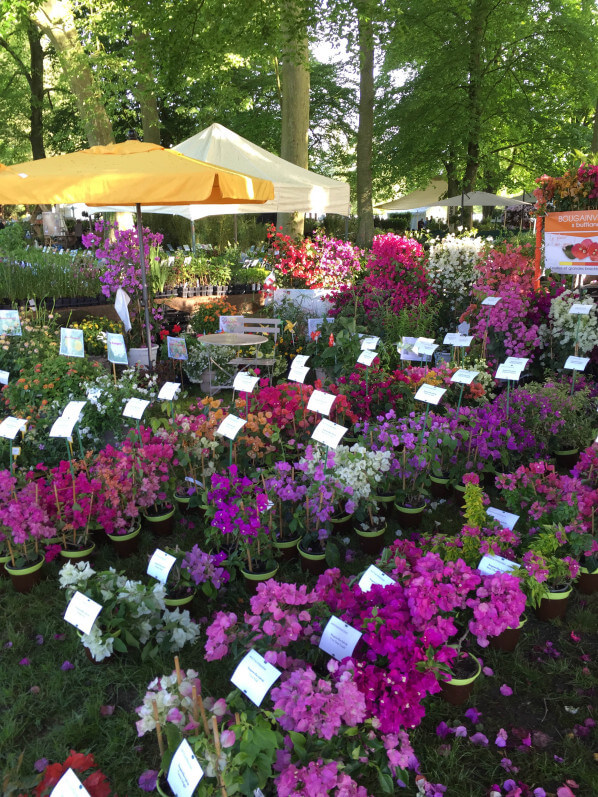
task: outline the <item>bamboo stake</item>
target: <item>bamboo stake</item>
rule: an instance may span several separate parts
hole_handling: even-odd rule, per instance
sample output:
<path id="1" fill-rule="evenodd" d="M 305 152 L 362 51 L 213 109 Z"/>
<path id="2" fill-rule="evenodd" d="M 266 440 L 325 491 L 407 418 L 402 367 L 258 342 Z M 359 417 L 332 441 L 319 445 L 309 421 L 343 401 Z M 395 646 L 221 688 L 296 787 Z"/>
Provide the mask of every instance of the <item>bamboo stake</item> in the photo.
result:
<path id="1" fill-rule="evenodd" d="M 182 681 L 182 676 L 180 668 L 179 657 L 175 655 L 174 660 L 175 667 L 177 678 L 177 683 L 180 687 L 180 685 Z"/>
<path id="2" fill-rule="evenodd" d="M 192 690 L 192 712 L 194 721 L 198 724 L 198 700 L 197 689 L 196 685 L 193 685 Z"/>
<path id="3" fill-rule="evenodd" d="M 202 720 L 202 722 L 206 736 L 209 736 L 209 728 L 206 715 L 205 709 L 201 695 L 202 694 L 198 694 L 198 704 Z"/>
<path id="4" fill-rule="evenodd" d="M 152 701 L 153 711 L 153 717 L 156 725 L 156 729 L 159 749 L 161 758 L 164 756 L 164 746 L 162 734 L 162 730 L 160 724 L 157 702 L 155 699 Z"/>
<path id="5" fill-rule="evenodd" d="M 212 724 L 215 743 L 216 750 L 217 760 L 219 760 L 221 752 L 220 741 L 217 720 L 216 716 L 212 716 Z M 227 792 L 225 786 L 223 782 L 222 774 L 218 769 L 218 780 L 221 787 L 222 797 L 227 797 Z"/>

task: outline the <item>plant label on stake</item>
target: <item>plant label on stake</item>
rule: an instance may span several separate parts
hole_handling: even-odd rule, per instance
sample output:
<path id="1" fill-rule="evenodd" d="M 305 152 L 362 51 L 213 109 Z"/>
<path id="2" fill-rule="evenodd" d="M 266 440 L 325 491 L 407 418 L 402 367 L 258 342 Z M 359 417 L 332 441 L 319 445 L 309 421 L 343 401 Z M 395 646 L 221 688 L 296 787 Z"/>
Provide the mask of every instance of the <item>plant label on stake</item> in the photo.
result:
<path id="1" fill-rule="evenodd" d="M 89 634 L 99 614 L 103 608 L 102 605 L 94 601 L 82 593 L 77 591 L 74 594 L 66 609 L 64 616 L 64 620 L 74 626 L 80 631 L 85 634 Z"/>
<path id="2" fill-rule="evenodd" d="M 173 401 L 177 392 L 181 387 L 180 383 L 166 382 L 162 387 L 157 397 L 159 400 L 168 401 Z"/>
<path id="3" fill-rule="evenodd" d="M 331 617 L 323 631 L 319 644 L 319 648 L 334 658 L 339 661 L 353 654 L 354 649 L 363 633 L 355 629 L 340 619 L 335 616 Z"/>
<path id="4" fill-rule="evenodd" d="M 455 347 L 466 347 L 470 346 L 473 340 L 473 336 L 463 335 L 459 333 L 447 333 L 443 340 L 443 344 L 448 345 Z"/>
<path id="5" fill-rule="evenodd" d="M 505 363 L 501 363 L 498 368 L 494 378 L 498 379 L 502 379 L 510 381 L 519 381 L 521 374 L 521 368 L 514 366 L 510 366 Z"/>
<path id="6" fill-rule="evenodd" d="M 74 797 L 75 794 L 79 797 L 90 797 L 90 794 L 78 778 L 72 768 L 66 770 L 50 793 L 50 797 Z"/>
<path id="7" fill-rule="evenodd" d="M 322 419 L 318 424 L 312 434 L 312 439 L 322 443 L 330 448 L 336 449 L 342 438 L 347 433 L 348 429 L 327 419 Z"/>
<path id="8" fill-rule="evenodd" d="M 77 418 L 61 416 L 53 423 L 49 433 L 49 437 L 58 438 L 63 438 L 70 440 L 72 436 L 73 429 L 77 421 Z"/>
<path id="9" fill-rule="evenodd" d="M 589 362 L 589 358 L 580 357 L 572 355 L 567 358 L 567 359 L 564 365 L 564 369 L 572 370 L 577 371 L 584 371 L 586 367 Z"/>
<path id="10" fill-rule="evenodd" d="M 410 336 L 402 336 L 402 341 L 400 344 L 396 344 L 401 360 L 412 361 L 429 361 L 431 358 L 427 355 L 419 355 L 414 351 L 414 347 L 417 341 L 433 343 L 435 339 L 417 338 Z"/>
<path id="11" fill-rule="evenodd" d="M 248 422 L 248 421 L 230 413 L 227 417 L 222 420 L 215 433 L 223 436 L 233 441 L 242 427 Z"/>
<path id="12" fill-rule="evenodd" d="M 337 396 L 330 394 L 318 390 L 314 390 L 311 395 L 307 405 L 307 410 L 317 412 L 323 415 L 328 415 Z"/>
<path id="13" fill-rule="evenodd" d="M 160 549 L 156 549 L 151 558 L 147 568 L 147 574 L 164 584 L 166 583 L 169 573 L 177 558 Z"/>
<path id="14" fill-rule="evenodd" d="M 502 297 L 498 297 L 494 296 L 495 297 L 487 297 L 481 302 L 482 306 L 495 306 L 501 301 Z"/>
<path id="15" fill-rule="evenodd" d="M 569 314 L 576 315 L 588 315 L 594 307 L 594 304 L 586 304 L 576 303 L 571 306 L 569 310 Z"/>
<path id="16" fill-rule="evenodd" d="M 22 331 L 18 310 L 0 310 L 0 335 L 13 336 L 22 336 Z"/>
<path id="17" fill-rule="evenodd" d="M 367 349 L 363 349 L 360 354 L 356 362 L 366 366 L 371 366 L 374 360 L 378 357 L 378 353 L 374 350 Z"/>
<path id="18" fill-rule="evenodd" d="M 519 518 L 519 516 L 509 512 L 492 507 L 489 507 L 486 511 L 488 515 L 498 522 L 503 527 L 512 531 Z"/>
<path id="19" fill-rule="evenodd" d="M 293 359 L 291 365 L 291 369 L 296 366 L 301 367 L 305 366 L 309 358 L 309 355 L 296 355 Z"/>
<path id="20" fill-rule="evenodd" d="M 14 440 L 19 431 L 24 431 L 28 422 L 21 418 L 10 416 L 0 422 L 0 437 L 11 440 Z"/>
<path id="21" fill-rule="evenodd" d="M 188 355 L 186 341 L 184 338 L 167 336 L 166 340 L 167 342 L 167 349 L 168 357 L 175 360 L 188 361 Z"/>
<path id="22" fill-rule="evenodd" d="M 8 371 L 0 370 L 0 385 L 7 385 L 9 381 L 9 373 Z"/>
<path id="23" fill-rule="evenodd" d="M 106 333 L 107 350 L 107 354 L 109 362 L 115 364 L 128 365 L 128 360 L 125 342 L 122 333 Z"/>
<path id="24" fill-rule="evenodd" d="M 303 384 L 311 367 L 299 365 L 295 366 L 295 362 L 294 360 L 289 371 L 288 376 L 289 381 L 297 382 Z"/>
<path id="25" fill-rule="evenodd" d="M 61 328 L 59 355 L 82 358 L 85 356 L 84 347 L 84 335 L 83 330 L 65 327 Z"/>
<path id="26" fill-rule="evenodd" d="M 423 338 L 418 338 L 415 343 L 413 348 L 414 352 L 420 356 L 425 355 L 431 357 L 439 346 L 435 343 Z"/>
<path id="27" fill-rule="evenodd" d="M 528 362 L 529 362 L 529 358 L 519 357 L 514 357 L 510 356 L 505 359 L 504 364 L 505 365 L 510 367 L 513 366 L 518 368 L 522 371 L 526 367 Z"/>
<path id="28" fill-rule="evenodd" d="M 240 391 L 248 393 L 252 393 L 259 380 L 259 377 L 251 375 L 245 372 L 238 372 L 235 377 L 233 383 L 233 390 Z"/>
<path id="29" fill-rule="evenodd" d="M 235 670 L 230 681 L 258 707 L 270 688 L 281 675 L 281 671 L 267 662 L 256 650 L 251 650 L 241 661 Z"/>
<path id="30" fill-rule="evenodd" d="M 70 401 L 64 409 L 62 413 L 62 417 L 70 420 L 71 418 L 75 418 L 75 423 L 80 420 L 81 413 L 87 402 L 86 400 L 80 400 L 78 401 Z"/>
<path id="31" fill-rule="evenodd" d="M 492 575 L 499 572 L 507 573 L 513 571 L 519 567 L 518 563 L 509 560 L 494 554 L 487 554 L 482 557 L 477 569 L 484 575 Z"/>
<path id="32" fill-rule="evenodd" d="M 184 738 L 172 757 L 167 777 L 168 784 L 176 797 L 192 797 L 193 793 L 204 774 L 203 770 L 198 761 L 188 741 Z"/>
<path id="33" fill-rule="evenodd" d="M 452 382 L 464 385 L 469 385 L 473 382 L 475 378 L 481 372 L 470 370 L 462 369 L 458 369 L 451 378 L 451 382 Z"/>
<path id="34" fill-rule="evenodd" d="M 374 350 L 376 349 L 380 339 L 378 336 L 368 336 L 361 339 L 361 350 Z"/>
<path id="35" fill-rule="evenodd" d="M 446 393 L 446 389 L 440 388 L 432 385 L 424 384 L 419 388 L 414 397 L 417 400 L 430 404 L 437 405 L 442 397 Z"/>
<path id="36" fill-rule="evenodd" d="M 367 592 L 370 591 L 373 585 L 387 586 L 396 583 L 393 579 L 374 565 L 370 565 L 364 573 L 358 583 L 358 585 L 363 592 Z"/>
<path id="37" fill-rule="evenodd" d="M 145 410 L 150 402 L 147 400 L 136 398 L 132 398 L 127 401 L 122 413 L 123 417 L 129 417 L 137 420 L 141 419 Z"/>

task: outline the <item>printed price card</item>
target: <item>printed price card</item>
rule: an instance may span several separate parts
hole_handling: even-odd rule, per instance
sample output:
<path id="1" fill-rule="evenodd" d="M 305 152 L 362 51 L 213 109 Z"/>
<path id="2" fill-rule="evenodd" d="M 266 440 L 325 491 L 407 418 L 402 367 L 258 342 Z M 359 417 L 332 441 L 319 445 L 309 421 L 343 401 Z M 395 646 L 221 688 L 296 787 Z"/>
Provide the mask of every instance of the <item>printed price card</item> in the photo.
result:
<path id="1" fill-rule="evenodd" d="M 19 431 L 24 431 L 28 422 L 20 418 L 9 416 L 0 423 L 0 437 L 12 440 L 15 438 Z"/>
<path id="2" fill-rule="evenodd" d="M 198 761 L 188 741 L 184 738 L 172 758 L 167 777 L 167 781 L 175 797 L 192 797 L 193 793 L 204 774 L 203 770 Z"/>
<path id="3" fill-rule="evenodd" d="M 107 349 L 108 359 L 111 363 L 124 365 L 128 365 L 128 360 L 125 342 L 122 333 L 106 333 Z"/>
<path id="4" fill-rule="evenodd" d="M 319 390 L 314 390 L 311 395 L 307 406 L 307 410 L 317 412 L 324 415 L 329 415 L 336 396 Z"/>
<path id="5" fill-rule="evenodd" d="M 529 361 L 529 358 L 517 357 L 511 357 L 513 356 L 505 358 L 504 365 L 511 367 L 516 367 L 523 371 Z"/>
<path id="6" fill-rule="evenodd" d="M 247 422 L 247 421 L 232 414 L 229 414 L 220 424 L 215 433 L 219 434 L 228 438 L 234 440 L 239 431 Z"/>
<path id="7" fill-rule="evenodd" d="M 22 331 L 18 310 L 0 310 L 0 335 L 15 336 L 22 336 Z"/>
<path id="8" fill-rule="evenodd" d="M 571 307 L 568 314 L 583 315 L 588 315 L 591 311 L 595 304 L 588 304 L 574 303 Z"/>
<path id="9" fill-rule="evenodd" d="M 574 356 L 569 356 L 567 360 L 564 365 L 565 369 L 580 371 L 584 371 L 586 367 L 589 362 L 589 358 L 580 357 Z M 0 372 L 0 378 L 2 373 Z"/>
<path id="10" fill-rule="evenodd" d="M 234 390 L 252 393 L 259 380 L 259 377 L 251 375 L 245 372 L 240 372 L 236 374 L 233 383 L 233 388 Z"/>
<path id="11" fill-rule="evenodd" d="M 486 511 L 488 515 L 497 521 L 504 528 L 512 530 L 520 516 L 518 515 L 492 507 L 489 507 Z"/>
<path id="12" fill-rule="evenodd" d="M 374 565 L 370 565 L 364 573 L 358 583 L 358 585 L 363 592 L 368 592 L 373 585 L 387 586 L 396 583 L 393 579 Z"/>
<path id="13" fill-rule="evenodd" d="M 166 382 L 162 387 L 157 397 L 160 400 L 169 401 L 173 401 L 177 392 L 181 387 L 180 383 Z"/>
<path id="14" fill-rule="evenodd" d="M 380 339 L 378 336 L 367 336 L 361 339 L 361 350 L 374 350 L 376 349 Z"/>
<path id="15" fill-rule="evenodd" d="M 176 560 L 176 557 L 167 553 L 160 549 L 156 549 L 151 558 L 147 570 L 147 574 L 153 577 L 164 584 L 166 583 L 169 573 Z"/>
<path id="16" fill-rule="evenodd" d="M 135 419 L 140 420 L 150 401 L 137 398 L 132 398 L 127 401 L 122 414 L 125 417 L 129 417 Z"/>
<path id="17" fill-rule="evenodd" d="M 438 344 L 429 341 L 423 338 L 418 338 L 415 343 L 413 349 L 416 354 L 420 355 L 424 355 L 431 356 L 435 352 L 438 347 Z"/>
<path id="18" fill-rule="evenodd" d="M 76 775 L 73 769 L 69 768 L 64 773 L 50 793 L 50 797 L 72 797 L 77 794 L 80 797 L 90 797 L 89 793 L 85 788 Z"/>
<path id="19" fill-rule="evenodd" d="M 323 631 L 321 639 L 318 647 L 339 661 L 353 654 L 354 649 L 362 634 L 337 617 L 331 617 Z"/>
<path id="20" fill-rule="evenodd" d="M 493 554 L 488 554 L 483 556 L 478 565 L 478 570 L 485 575 L 492 575 L 499 572 L 510 572 L 518 568 L 519 564 Z"/>
<path id="21" fill-rule="evenodd" d="M 9 380 L 9 373 L 8 371 L 0 370 L 0 385 L 7 385 Z"/>
<path id="22" fill-rule="evenodd" d="M 448 345 L 455 347 L 466 347 L 470 346 L 473 340 L 473 336 L 463 335 L 457 332 L 458 333 L 447 333 L 444 338 L 443 344 Z"/>
<path id="23" fill-rule="evenodd" d="M 472 383 L 475 378 L 479 373 L 479 371 L 476 371 L 464 369 L 458 369 L 451 378 L 451 382 L 468 385 Z"/>
<path id="24" fill-rule="evenodd" d="M 322 419 L 315 428 L 311 438 L 322 443 L 330 448 L 336 448 L 348 429 L 327 419 Z"/>
<path id="25" fill-rule="evenodd" d="M 270 688 L 281 675 L 281 671 L 269 663 L 255 650 L 251 650 L 241 661 L 235 670 L 231 679 L 232 683 L 252 701 L 255 705 L 259 706 Z"/>
<path id="26" fill-rule="evenodd" d="M 487 297 L 480 303 L 484 306 L 495 306 L 501 301 L 502 297 Z"/>
<path id="27" fill-rule="evenodd" d="M 437 405 L 447 390 L 442 388 L 426 384 L 422 384 L 413 398 L 430 404 Z"/>
<path id="28" fill-rule="evenodd" d="M 69 623 L 85 634 L 89 634 L 98 615 L 102 609 L 102 605 L 94 601 L 82 593 L 77 591 L 73 596 L 67 607 L 64 616 L 65 621 Z"/>
<path id="29" fill-rule="evenodd" d="M 82 358 L 85 356 L 84 349 L 84 343 L 83 330 L 70 328 L 61 328 L 60 347 L 58 354 L 71 357 L 78 357 Z"/>
<path id="30" fill-rule="evenodd" d="M 72 436 L 73 429 L 78 418 L 67 418 L 61 415 L 53 424 L 50 430 L 49 437 L 56 438 L 63 438 L 70 439 Z"/>
<path id="31" fill-rule="evenodd" d="M 499 366 L 494 378 L 515 381 L 519 381 L 521 374 L 521 369 L 517 367 L 513 366 L 509 366 L 502 362 Z"/>
<path id="32" fill-rule="evenodd" d="M 373 362 L 379 354 L 375 350 L 363 349 L 358 357 L 357 362 L 366 366 L 371 366 Z"/>
<path id="33" fill-rule="evenodd" d="M 291 368 L 296 366 L 301 367 L 305 366 L 309 358 L 309 355 L 296 355 L 293 359 L 291 364 Z"/>
<path id="34" fill-rule="evenodd" d="M 397 352 L 399 353 L 402 360 L 411 361 L 430 361 L 431 357 L 428 355 L 416 353 L 414 349 L 415 345 L 418 341 L 423 342 L 433 343 L 435 339 L 429 338 L 417 338 L 410 336 L 403 336 L 401 344 L 397 344 Z"/>
<path id="35" fill-rule="evenodd" d="M 62 418 L 69 419 L 74 418 L 76 423 L 80 418 L 81 412 L 87 403 L 84 399 L 79 401 L 71 401 L 67 404 L 62 413 Z"/>
<path id="36" fill-rule="evenodd" d="M 288 378 L 291 381 L 297 382 L 303 384 L 305 380 L 310 369 L 308 366 L 296 366 L 294 361 L 289 371 Z"/>

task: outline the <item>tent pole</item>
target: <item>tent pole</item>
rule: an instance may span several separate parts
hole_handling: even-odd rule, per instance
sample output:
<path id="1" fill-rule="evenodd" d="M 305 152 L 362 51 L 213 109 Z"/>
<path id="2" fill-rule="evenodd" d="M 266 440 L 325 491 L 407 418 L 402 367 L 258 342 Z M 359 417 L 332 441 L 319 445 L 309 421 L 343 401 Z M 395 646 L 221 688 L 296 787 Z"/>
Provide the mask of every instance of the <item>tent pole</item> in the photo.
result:
<path id="1" fill-rule="evenodd" d="M 151 328 L 147 280 L 147 274 L 145 260 L 142 220 L 140 203 L 136 203 L 137 228 L 140 262 L 143 300 L 145 312 L 146 339 L 148 351 L 148 368 L 151 372 L 153 368 L 151 357 L 151 350 L 152 346 L 151 339 Z"/>
<path id="2" fill-rule="evenodd" d="M 191 244 L 193 255 L 195 255 L 196 251 L 196 241 L 195 228 L 195 224 L 193 219 L 190 220 L 191 230 Z"/>
<path id="3" fill-rule="evenodd" d="M 233 223 L 234 237 L 235 245 L 239 244 L 238 243 L 238 221 L 237 214 L 233 214 Z"/>

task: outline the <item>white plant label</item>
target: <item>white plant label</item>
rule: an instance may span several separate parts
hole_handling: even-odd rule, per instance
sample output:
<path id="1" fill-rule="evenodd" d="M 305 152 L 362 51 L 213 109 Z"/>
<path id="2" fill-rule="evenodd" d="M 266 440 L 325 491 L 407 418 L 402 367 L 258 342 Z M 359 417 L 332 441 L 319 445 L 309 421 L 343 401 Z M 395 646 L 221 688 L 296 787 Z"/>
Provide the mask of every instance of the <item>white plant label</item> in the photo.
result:
<path id="1" fill-rule="evenodd" d="M 94 601 L 82 593 L 77 591 L 73 596 L 67 607 L 64 615 L 64 619 L 83 633 L 89 635 L 96 619 L 102 609 L 102 605 Z"/>
<path id="2" fill-rule="evenodd" d="M 129 417 L 135 419 L 140 420 L 150 401 L 137 398 L 132 398 L 127 401 L 122 414 L 125 417 Z"/>
<path id="3" fill-rule="evenodd" d="M 289 371 L 288 378 L 291 381 L 297 382 L 303 384 L 305 380 L 310 369 L 308 366 L 295 365 L 295 360 L 293 363 Z"/>
<path id="4" fill-rule="evenodd" d="M 231 440 L 234 440 L 240 430 L 247 422 L 246 420 L 232 414 L 229 414 L 220 424 L 215 433 L 226 437 Z"/>
<path id="5" fill-rule="evenodd" d="M 488 515 L 498 522 L 504 528 L 511 530 L 512 531 L 520 516 L 518 515 L 492 507 L 489 507 L 486 511 Z"/>
<path id="6" fill-rule="evenodd" d="M 71 357 L 84 357 L 84 337 L 83 330 L 72 328 L 61 328 L 60 347 L 58 354 Z"/>
<path id="7" fill-rule="evenodd" d="M 437 348 L 438 348 L 438 344 L 428 341 L 424 339 L 417 339 L 415 344 L 413 348 L 414 352 L 419 355 L 425 355 L 429 356 L 433 355 Z"/>
<path id="8" fill-rule="evenodd" d="M 473 340 L 473 336 L 463 335 L 457 332 L 458 333 L 447 333 L 444 338 L 443 344 L 448 345 L 455 347 L 468 347 Z"/>
<path id="9" fill-rule="evenodd" d="M 330 448 L 336 449 L 342 438 L 347 433 L 348 429 L 327 419 L 323 419 L 317 425 L 312 435 L 312 439 L 322 443 Z"/>
<path id="10" fill-rule="evenodd" d="M 461 335 L 465 336 L 469 335 L 470 329 L 470 323 L 468 322 L 462 322 L 457 326 L 458 331 Z"/>
<path id="11" fill-rule="evenodd" d="M 168 772 L 167 781 L 175 797 L 191 797 L 197 786 L 204 774 L 203 770 L 198 761 L 188 741 L 184 738 L 173 756 Z"/>
<path id="12" fill-rule="evenodd" d="M 0 423 L 0 437 L 7 439 L 14 440 L 19 431 L 24 431 L 28 422 L 23 419 L 9 416 Z"/>
<path id="13" fill-rule="evenodd" d="M 305 366 L 309 358 L 309 355 L 296 355 L 293 359 L 291 364 L 291 368 L 296 366 L 301 367 Z"/>
<path id="14" fill-rule="evenodd" d="M 364 593 L 370 591 L 373 585 L 387 586 L 395 583 L 394 579 L 389 576 L 374 565 L 370 565 L 364 573 L 358 583 L 358 585 Z"/>
<path id="15" fill-rule="evenodd" d="M 9 373 L 8 371 L 0 370 L 0 385 L 7 385 L 9 381 Z"/>
<path id="16" fill-rule="evenodd" d="M 589 362 L 589 358 L 578 357 L 573 355 L 568 357 L 568 358 L 564 365 L 565 369 L 580 371 L 584 371 L 586 367 Z M 0 379 L 1 377 L 1 371 L 0 373 Z"/>
<path id="17" fill-rule="evenodd" d="M 87 403 L 84 399 L 79 401 L 71 401 L 67 404 L 62 413 L 62 418 L 69 419 L 74 418 L 76 423 L 80 418 L 81 412 Z"/>
<path id="18" fill-rule="evenodd" d="M 22 336 L 22 331 L 18 310 L 0 310 L 0 335 L 17 336 Z"/>
<path id="19" fill-rule="evenodd" d="M 484 306 L 495 306 L 501 301 L 502 297 L 486 297 L 482 302 L 483 307 Z"/>
<path id="20" fill-rule="evenodd" d="M 307 410 L 317 412 L 324 415 L 329 415 L 336 396 L 318 390 L 314 390 L 311 395 L 307 405 Z"/>
<path id="21" fill-rule="evenodd" d="M 479 371 L 476 371 L 464 369 L 458 369 L 451 378 L 451 382 L 462 384 L 469 385 L 473 382 L 475 378 L 479 373 Z"/>
<path id="22" fill-rule="evenodd" d="M 362 632 L 356 630 L 340 619 L 336 617 L 331 617 L 323 631 L 321 639 L 318 647 L 339 661 L 353 654 L 354 649 L 362 635 Z"/>
<path id="23" fill-rule="evenodd" d="M 251 375 L 245 372 L 240 372 L 236 374 L 233 383 L 233 389 L 237 391 L 241 391 L 249 393 L 252 393 L 259 380 L 259 377 Z"/>
<path id="24" fill-rule="evenodd" d="M 513 356 L 505 358 L 504 365 L 511 367 L 516 367 L 522 370 L 526 367 L 528 362 L 529 362 L 529 358 L 517 357 L 511 357 Z"/>
<path id="25" fill-rule="evenodd" d="M 157 397 L 159 400 L 168 401 L 173 401 L 177 393 L 181 386 L 180 383 L 166 382 L 162 387 Z"/>
<path id="26" fill-rule="evenodd" d="M 426 384 L 422 384 L 414 396 L 414 399 L 431 404 L 437 405 L 442 397 L 446 393 L 446 389 Z"/>
<path id="27" fill-rule="evenodd" d="M 109 362 L 116 364 L 128 365 L 128 360 L 126 347 L 123 335 L 120 333 L 106 333 L 107 353 Z"/>
<path id="28" fill-rule="evenodd" d="M 517 367 L 513 366 L 509 366 L 502 362 L 499 366 L 494 378 L 515 381 L 519 381 L 521 374 L 521 369 Z"/>
<path id="29" fill-rule="evenodd" d="M 361 349 L 364 350 L 372 350 L 372 351 L 376 349 L 380 339 L 378 336 L 366 336 L 361 341 Z"/>
<path id="30" fill-rule="evenodd" d="M 200 481 L 190 476 L 186 476 L 184 480 L 201 488 L 203 488 L 203 483 Z"/>
<path id="31" fill-rule="evenodd" d="M 373 362 L 379 354 L 375 350 L 363 349 L 358 357 L 357 362 L 366 366 L 371 366 Z"/>
<path id="32" fill-rule="evenodd" d="M 64 438 L 71 439 L 73 429 L 77 420 L 76 418 L 67 418 L 61 415 L 54 423 L 51 428 L 49 433 L 49 437 L 56 438 Z"/>
<path id="33" fill-rule="evenodd" d="M 241 661 L 235 670 L 231 679 L 232 683 L 256 705 L 259 706 L 270 688 L 281 675 L 281 671 L 269 663 L 255 650 L 251 650 Z"/>
<path id="34" fill-rule="evenodd" d="M 568 314 L 581 315 L 588 315 L 591 311 L 595 304 L 586 304 L 574 303 L 571 307 Z"/>
<path id="35" fill-rule="evenodd" d="M 491 554 L 487 554 L 482 557 L 477 569 L 484 575 L 492 575 L 499 572 L 510 572 L 518 568 L 518 564 L 499 556 Z"/>
<path id="36" fill-rule="evenodd" d="M 147 568 L 147 574 L 164 584 L 166 583 L 170 571 L 176 560 L 176 557 L 171 555 L 160 549 L 156 549 L 151 558 Z"/>
<path id="37" fill-rule="evenodd" d="M 77 795 L 81 797 L 89 796 L 89 792 L 85 788 L 76 775 L 72 768 L 68 768 L 62 776 L 56 784 L 56 785 L 50 793 L 50 797 L 73 797 L 73 795 Z"/>

